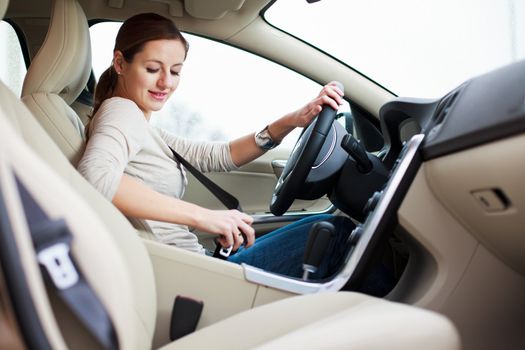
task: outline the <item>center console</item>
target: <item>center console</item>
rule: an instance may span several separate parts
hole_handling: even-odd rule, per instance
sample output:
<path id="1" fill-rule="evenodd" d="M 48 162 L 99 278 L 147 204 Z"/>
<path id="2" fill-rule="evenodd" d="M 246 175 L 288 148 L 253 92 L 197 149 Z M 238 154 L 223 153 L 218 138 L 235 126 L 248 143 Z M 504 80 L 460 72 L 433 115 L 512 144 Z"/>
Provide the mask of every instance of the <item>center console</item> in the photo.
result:
<path id="1" fill-rule="evenodd" d="M 246 280 L 251 282 L 299 294 L 305 294 L 340 290 L 345 286 L 351 286 L 361 276 L 364 269 L 379 241 L 390 233 L 396 221 L 397 211 L 421 163 L 420 148 L 424 138 L 424 134 L 417 134 L 404 144 L 392 168 L 391 175 L 384 187 L 372 195 L 366 206 L 366 219 L 353 230 L 348 239 L 348 243 L 351 247 L 344 264 L 339 273 L 329 280 L 316 283 L 270 273 L 246 264 L 242 264 Z"/>

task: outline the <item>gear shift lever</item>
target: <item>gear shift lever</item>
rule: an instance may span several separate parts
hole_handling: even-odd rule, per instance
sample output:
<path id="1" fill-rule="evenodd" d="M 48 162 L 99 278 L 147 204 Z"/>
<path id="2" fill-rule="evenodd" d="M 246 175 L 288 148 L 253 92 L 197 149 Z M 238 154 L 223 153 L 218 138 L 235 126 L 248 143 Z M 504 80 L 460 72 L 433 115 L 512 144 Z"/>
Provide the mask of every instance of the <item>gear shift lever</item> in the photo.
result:
<path id="1" fill-rule="evenodd" d="M 312 225 L 309 235 L 308 241 L 306 245 L 303 264 L 303 280 L 307 280 L 310 273 L 315 273 L 317 270 L 322 260 L 331 241 L 335 235 L 335 229 L 334 225 L 326 221 L 321 221 Z"/>

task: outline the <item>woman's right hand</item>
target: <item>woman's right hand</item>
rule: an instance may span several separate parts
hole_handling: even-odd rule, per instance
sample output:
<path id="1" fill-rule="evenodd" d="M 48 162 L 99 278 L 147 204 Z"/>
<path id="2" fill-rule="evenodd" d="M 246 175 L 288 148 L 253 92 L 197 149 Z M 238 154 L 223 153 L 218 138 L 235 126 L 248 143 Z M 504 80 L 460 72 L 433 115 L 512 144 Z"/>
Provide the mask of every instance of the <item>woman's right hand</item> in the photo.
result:
<path id="1" fill-rule="evenodd" d="M 111 201 L 127 216 L 191 226 L 201 231 L 219 235 L 219 242 L 224 247 L 232 246 L 237 250 L 244 241 L 243 233 L 247 241 L 246 248 L 254 244 L 255 236 L 254 230 L 251 226 L 253 222 L 252 217 L 237 210 L 212 210 L 154 191 L 142 182 L 128 175 L 124 174 L 121 179 L 117 192 Z"/>
<path id="2" fill-rule="evenodd" d="M 196 225 L 196 229 L 203 231 L 219 235 L 219 243 L 224 247 L 228 247 L 233 245 L 233 250 L 237 250 L 244 241 L 243 235 L 245 236 L 247 241 L 244 247 L 249 247 L 254 244 L 255 236 L 255 232 L 252 226 L 253 218 L 250 216 L 237 210 L 211 210 L 205 209 L 201 218 Z"/>

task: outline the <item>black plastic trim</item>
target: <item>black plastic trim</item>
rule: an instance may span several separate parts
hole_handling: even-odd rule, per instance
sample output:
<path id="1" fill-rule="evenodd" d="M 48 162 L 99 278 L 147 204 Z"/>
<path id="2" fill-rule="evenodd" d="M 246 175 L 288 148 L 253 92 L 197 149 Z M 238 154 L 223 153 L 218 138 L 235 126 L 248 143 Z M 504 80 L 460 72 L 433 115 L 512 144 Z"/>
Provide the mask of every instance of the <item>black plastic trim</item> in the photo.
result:
<path id="1" fill-rule="evenodd" d="M 368 152 L 377 152 L 384 148 L 385 143 L 380 128 L 381 128 L 379 119 L 374 117 L 367 111 L 355 103 L 351 101 L 349 102 L 353 117 L 354 124 L 356 129 L 357 135 L 354 135 L 361 141 Z M 347 129 L 348 132 L 352 132 Z"/>
<path id="2" fill-rule="evenodd" d="M 428 132 L 423 149 L 423 158 L 427 160 L 431 159 L 525 132 L 525 60 L 523 60 L 480 76 L 469 81 L 463 86 L 443 121 L 437 124 Z"/>
<path id="3" fill-rule="evenodd" d="M 377 257 L 378 249 L 390 235 L 398 225 L 397 212 L 411 185 L 422 163 L 421 153 L 419 148 L 409 164 L 402 178 L 394 192 L 391 199 L 388 203 L 386 208 L 379 220 L 373 236 L 366 247 L 361 258 L 356 266 L 354 271 L 347 282 L 343 290 L 347 290 L 360 291 L 367 276 L 367 273 L 372 266 Z M 403 151 L 399 156 L 400 160 L 404 155 Z M 369 216 L 375 215 L 373 211 Z M 365 227 L 366 221 L 363 225 Z"/>
<path id="4" fill-rule="evenodd" d="M 380 110 L 380 118 L 381 128 L 385 144 L 384 149 L 386 153 L 383 159 L 384 165 L 389 169 L 393 166 L 403 147 L 403 141 L 401 138 L 401 133 L 400 126 L 406 122 L 412 120 L 418 124 L 421 129 L 425 129 L 434 112 L 439 101 L 438 99 L 405 98 L 397 98 L 384 104 Z"/>

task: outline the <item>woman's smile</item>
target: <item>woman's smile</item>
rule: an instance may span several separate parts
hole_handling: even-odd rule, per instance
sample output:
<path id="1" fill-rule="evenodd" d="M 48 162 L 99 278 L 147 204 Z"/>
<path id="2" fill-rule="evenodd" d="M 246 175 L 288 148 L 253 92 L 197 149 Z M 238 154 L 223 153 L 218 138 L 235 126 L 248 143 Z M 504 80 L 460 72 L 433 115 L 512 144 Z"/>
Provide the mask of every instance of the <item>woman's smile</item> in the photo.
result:
<path id="1" fill-rule="evenodd" d="M 160 92 L 150 91 L 150 90 L 148 91 L 151 97 L 157 101 L 164 102 L 166 99 L 168 95 L 168 93 L 164 92 Z"/>

